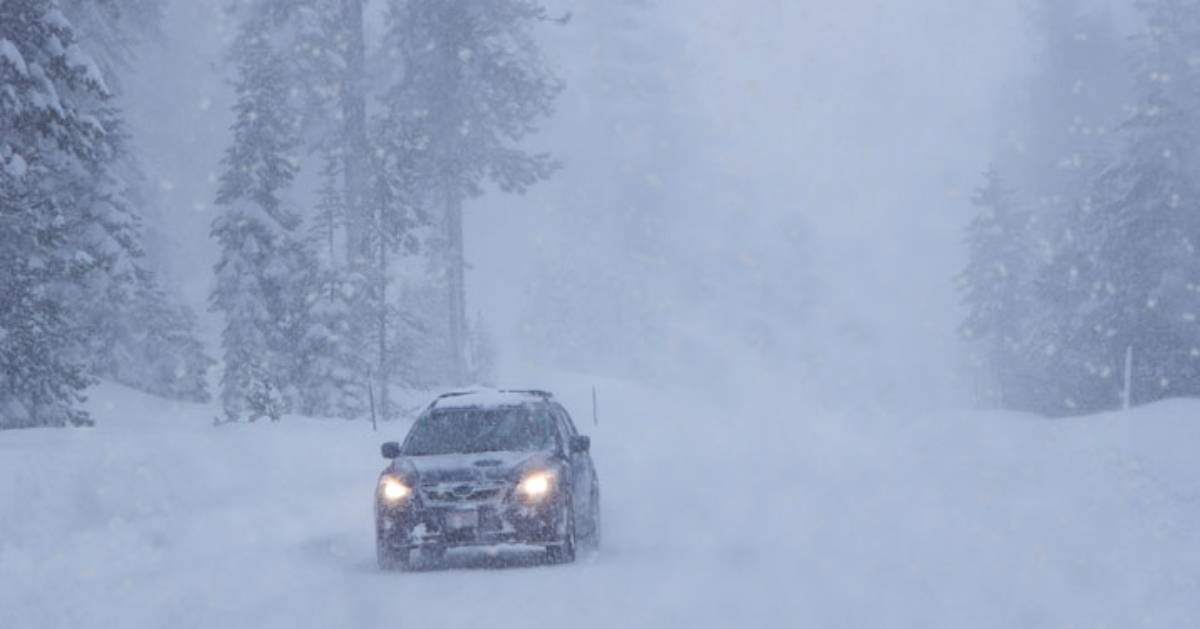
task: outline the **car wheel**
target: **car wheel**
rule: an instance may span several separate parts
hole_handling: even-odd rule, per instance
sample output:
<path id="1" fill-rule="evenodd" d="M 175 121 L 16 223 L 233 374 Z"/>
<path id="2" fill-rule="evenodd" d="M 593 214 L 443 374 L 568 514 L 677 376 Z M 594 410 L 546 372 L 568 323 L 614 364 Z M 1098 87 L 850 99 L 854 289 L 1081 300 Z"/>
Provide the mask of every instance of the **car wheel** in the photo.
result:
<path id="1" fill-rule="evenodd" d="M 411 556 L 411 551 L 407 549 L 401 550 L 392 549 L 387 547 L 382 542 L 377 545 L 377 562 L 380 569 L 384 571 L 406 571 L 410 569 L 412 565 Z"/>
<path id="2" fill-rule="evenodd" d="M 602 529 L 600 526 L 600 490 L 596 490 L 592 492 L 592 523 L 592 530 L 588 535 L 587 545 L 589 550 L 600 550 L 600 533 Z"/>
<path id="3" fill-rule="evenodd" d="M 395 548 L 381 531 L 377 531 L 376 544 L 377 564 L 380 569 L 386 571 L 404 571 L 410 569 L 412 564 L 411 557 L 411 550 L 407 548 Z"/>
<path id="4" fill-rule="evenodd" d="M 558 564 L 573 563 L 576 558 L 576 527 L 574 510 L 568 497 L 561 517 L 565 524 L 565 529 L 561 543 L 546 547 L 546 558 L 549 563 Z"/>
<path id="5" fill-rule="evenodd" d="M 589 506 L 589 514 L 587 520 L 587 534 L 580 537 L 579 543 L 581 547 L 593 552 L 599 548 L 601 536 L 601 518 L 599 488 L 593 490 Z"/>

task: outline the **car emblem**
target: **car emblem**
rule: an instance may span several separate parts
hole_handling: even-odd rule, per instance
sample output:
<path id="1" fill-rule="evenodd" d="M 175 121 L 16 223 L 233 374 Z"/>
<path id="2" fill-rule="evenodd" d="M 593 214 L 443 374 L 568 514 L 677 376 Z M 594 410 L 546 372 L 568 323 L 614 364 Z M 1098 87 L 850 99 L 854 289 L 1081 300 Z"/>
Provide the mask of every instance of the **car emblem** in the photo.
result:
<path id="1" fill-rule="evenodd" d="M 472 493 L 472 487 L 469 485 L 459 485 L 453 489 L 453 493 L 458 496 L 465 496 Z"/>

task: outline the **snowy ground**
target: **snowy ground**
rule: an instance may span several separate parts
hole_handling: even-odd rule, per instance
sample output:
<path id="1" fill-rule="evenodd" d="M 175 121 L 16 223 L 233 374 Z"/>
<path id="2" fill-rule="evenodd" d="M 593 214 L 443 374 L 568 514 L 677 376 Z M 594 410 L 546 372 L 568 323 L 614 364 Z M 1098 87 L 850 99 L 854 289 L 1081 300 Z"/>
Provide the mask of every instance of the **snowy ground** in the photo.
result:
<path id="1" fill-rule="evenodd" d="M 606 386 L 601 426 L 590 431 L 604 489 L 605 544 L 600 555 L 573 566 L 542 566 L 530 555 L 454 556 L 445 567 L 407 574 L 381 573 L 374 568 L 370 494 L 379 468 L 378 442 L 401 435 L 404 425 L 374 435 L 362 424 L 289 419 L 285 424 L 213 427 L 209 408 L 168 403 L 106 385 L 92 395 L 97 429 L 0 432 L 0 628 L 119 628 L 492 627 L 747 627 L 1194 627 L 1200 625 L 1200 402 L 1171 402 L 1129 414 L 1054 422 L 1002 414 L 814 416 L 779 396 L 753 404 L 706 405 L 693 396 Z M 588 389 L 568 384 L 562 388 L 580 424 L 588 424 Z"/>

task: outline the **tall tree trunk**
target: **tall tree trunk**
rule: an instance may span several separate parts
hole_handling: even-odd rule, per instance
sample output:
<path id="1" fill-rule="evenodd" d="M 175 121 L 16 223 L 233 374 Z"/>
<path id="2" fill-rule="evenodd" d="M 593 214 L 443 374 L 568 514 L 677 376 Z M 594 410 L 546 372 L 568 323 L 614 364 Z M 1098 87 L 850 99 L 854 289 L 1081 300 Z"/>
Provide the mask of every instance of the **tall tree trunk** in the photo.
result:
<path id="1" fill-rule="evenodd" d="M 437 132 L 442 156 L 442 177 L 446 247 L 445 251 L 449 346 L 449 377 L 454 385 L 467 385 L 464 246 L 463 239 L 463 175 L 459 151 L 464 114 L 459 98 L 462 77 L 460 51 L 467 38 L 467 27 L 462 12 L 451 10 L 447 15 L 451 23 L 445 26 L 444 40 L 440 42 L 437 73 L 442 78 L 440 127 Z"/>
<path id="2" fill-rule="evenodd" d="M 343 85 L 342 101 L 345 136 L 343 140 L 344 153 L 343 157 L 346 207 L 347 240 L 347 262 L 354 266 L 357 259 L 367 250 L 368 212 L 366 206 L 367 164 L 367 131 L 366 126 L 364 0 L 344 0 L 347 66 Z"/>
<path id="3" fill-rule="evenodd" d="M 463 238 L 463 210 L 461 196 L 455 192 L 455 185 L 447 185 L 445 215 L 446 231 L 446 275 L 448 295 L 448 316 L 450 351 L 450 375 L 454 384 L 461 385 L 466 384 L 467 376 L 465 294 L 465 268 Z"/>
<path id="4" fill-rule="evenodd" d="M 380 397 L 380 416 L 386 421 L 389 416 L 389 388 L 390 373 L 388 355 L 388 318 L 387 289 L 388 258 L 387 253 L 388 243 L 384 228 L 383 209 L 379 208 L 378 220 L 379 231 L 378 238 L 378 264 L 376 276 L 378 303 L 377 323 L 378 345 L 378 366 Z"/>

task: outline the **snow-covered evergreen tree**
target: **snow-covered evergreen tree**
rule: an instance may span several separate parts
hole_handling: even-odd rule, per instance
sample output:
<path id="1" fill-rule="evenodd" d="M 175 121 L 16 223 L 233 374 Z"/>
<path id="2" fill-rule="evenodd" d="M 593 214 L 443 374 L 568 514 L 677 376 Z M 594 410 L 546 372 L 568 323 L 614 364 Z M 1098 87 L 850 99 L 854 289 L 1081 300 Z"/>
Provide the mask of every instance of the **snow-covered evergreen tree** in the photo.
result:
<path id="1" fill-rule="evenodd" d="M 1200 244 L 1200 184 L 1194 175 L 1200 168 L 1200 68 L 1196 63 L 1195 42 L 1200 41 L 1200 3 L 1190 0 L 1148 0 L 1140 5 L 1147 19 L 1147 30 L 1137 41 L 1134 64 L 1136 110 L 1120 127 L 1118 153 L 1094 185 L 1090 210 L 1080 214 L 1079 231 L 1093 243 L 1094 269 L 1089 295 L 1077 312 L 1090 334 L 1085 342 L 1097 351 L 1090 368 L 1104 383 L 1098 388 L 1106 394 L 1087 401 L 1086 409 L 1110 406 L 1119 400 L 1126 352 L 1133 352 L 1133 402 L 1144 402 L 1170 395 L 1200 395 L 1200 259 L 1195 248 Z"/>
<path id="2" fill-rule="evenodd" d="M 164 0 L 58 0 L 63 12 L 75 27 L 81 40 L 87 43 L 87 47 L 114 91 L 120 91 L 120 79 L 123 71 L 129 68 L 138 54 L 138 49 L 145 41 L 158 35 L 164 8 Z"/>
<path id="3" fill-rule="evenodd" d="M 109 177 L 106 167 L 120 143 L 116 114 L 108 105 L 110 93 L 94 60 L 81 48 L 74 28 L 52 0 L 5 0 L 0 9 L 0 109 L 0 296 L 0 427 L 77 424 L 89 421 L 76 405 L 89 381 L 86 358 L 81 352 L 86 337 L 78 322 L 78 295 L 88 290 L 88 277 L 111 271 L 112 259 L 96 249 L 99 240 L 126 238 L 128 222 L 118 207 L 106 205 Z"/>
<path id="4" fill-rule="evenodd" d="M 111 307 L 96 306 L 84 321 L 92 372 L 128 386 L 171 399 L 199 402 L 211 400 L 206 376 L 214 363 L 197 337 L 195 315 L 188 308 L 172 304 L 157 285 L 153 276 L 140 271 L 131 288 L 121 287 L 117 294 L 109 295 Z"/>
<path id="5" fill-rule="evenodd" d="M 327 154 L 323 160 L 322 183 L 314 215 L 309 228 L 309 246 L 314 255 L 314 280 L 307 298 L 307 321 L 298 359 L 303 368 L 299 411 L 305 415 L 352 418 L 364 416 L 367 411 L 366 358 L 359 328 L 365 291 L 363 275 L 349 271 L 338 245 L 345 218 L 344 189 L 341 184 L 340 160 Z"/>
<path id="6" fill-rule="evenodd" d="M 142 242 L 141 209 L 136 204 L 137 190 L 116 172 L 136 174 L 136 165 L 121 143 L 112 143 L 105 169 L 93 173 L 90 185 L 80 188 L 77 200 L 89 218 L 74 235 L 73 244 L 88 257 L 101 263 L 83 277 L 81 285 L 67 294 L 85 340 L 84 349 L 92 374 L 152 393 L 177 399 L 208 401 L 206 373 L 213 363 L 196 336 L 194 315 L 187 308 L 177 304 L 162 288 L 158 276 L 147 269 Z M 115 117 L 105 125 L 114 133 L 121 128 Z"/>
<path id="7" fill-rule="evenodd" d="M 207 401 L 206 373 L 212 364 L 196 337 L 194 316 L 163 288 L 162 277 L 148 269 L 155 264 L 146 258 L 146 218 L 159 215 L 143 191 L 146 185 L 137 156 L 127 149 L 115 112 L 109 112 L 111 156 L 82 200 L 108 229 L 79 234 L 88 254 L 105 261 L 105 271 L 89 274 L 85 289 L 76 295 L 75 308 L 87 340 L 86 349 L 92 373 L 149 392 L 179 399 Z M 141 40 L 154 34 L 161 16 L 161 0 L 67 0 L 61 4 L 66 15 L 77 28 L 83 46 L 95 52 L 96 63 L 106 85 L 119 96 L 119 86 L 135 57 Z"/>
<path id="8" fill-rule="evenodd" d="M 1119 122 L 1128 101 L 1129 81 L 1126 71 L 1127 48 L 1110 12 L 1078 0 L 1038 0 L 1033 7 L 1031 18 L 1037 44 L 1036 67 L 1010 108 L 1020 119 L 1011 122 L 1008 140 L 996 159 L 996 167 L 1029 201 L 1032 210 L 1042 216 L 1053 213 L 1070 203 L 1066 199 L 1081 197 L 1080 188 L 1087 182 L 1073 175 L 1090 170 L 1102 156 L 1113 129 Z"/>
<path id="9" fill-rule="evenodd" d="M 550 156 L 527 152 L 520 146 L 539 121 L 549 114 L 562 85 L 549 68 L 533 34 L 534 26 L 555 19 L 536 0 L 471 0 L 449 3 L 438 0 L 394 0 L 389 4 L 385 50 L 402 68 L 403 78 L 386 98 L 394 106 L 390 124 L 415 132 L 417 141 L 412 144 L 427 194 L 423 200 L 433 211 L 442 234 L 429 242 L 440 259 L 448 317 L 441 328 L 447 330 L 450 380 L 461 383 L 467 379 L 467 327 L 464 288 L 465 261 L 462 241 L 463 201 L 481 195 L 484 183 L 493 182 L 503 190 L 519 192 L 548 177 L 556 167 Z"/>
<path id="10" fill-rule="evenodd" d="M 266 4 L 243 24 L 232 51 L 238 70 L 235 86 L 237 97 L 233 143 L 227 151 L 217 200 L 223 212 L 214 222 L 213 235 L 220 245 L 221 257 L 215 269 L 217 278 L 211 301 L 212 309 L 224 314 L 222 401 L 229 416 L 269 417 L 274 420 L 297 402 L 296 377 L 303 368 L 297 357 L 299 342 L 308 324 L 306 306 L 312 285 L 313 258 L 298 232 L 300 218 L 284 199 L 297 171 L 300 114 L 293 100 L 293 77 L 286 53 L 272 49 L 269 37 L 275 17 Z"/>
<path id="11" fill-rule="evenodd" d="M 1036 262 L 1031 245 L 1032 222 L 1030 212 L 1022 207 L 1015 193 L 995 170 L 985 173 L 985 182 L 972 199 L 977 211 L 967 230 L 968 264 L 958 279 L 968 313 L 962 329 L 964 336 L 977 344 L 977 360 L 996 380 L 989 396 L 1006 405 L 1018 405 L 1028 383 L 1021 375 L 1025 368 L 1025 334 L 1033 312 L 1032 275 Z"/>
<path id="12" fill-rule="evenodd" d="M 498 369 L 497 364 L 498 359 L 496 344 L 481 312 L 477 314 L 469 329 L 469 348 L 468 355 L 470 359 L 468 366 L 468 377 L 471 382 L 486 385 L 494 385 Z"/>
<path id="13" fill-rule="evenodd" d="M 439 310 L 429 286 L 451 284 L 461 304 L 461 254 L 455 275 L 446 273 L 445 242 L 462 240 L 421 233 L 431 217 L 444 212 L 448 193 L 460 202 L 491 180 L 506 189 L 522 189 L 550 172 L 550 160 L 520 151 L 518 145 L 560 87 L 547 70 L 528 31 L 531 24 L 548 16 L 535 2 L 515 1 L 449 4 L 418 1 L 386 3 L 390 15 L 384 47 L 368 51 L 363 0 L 256 0 L 235 9 L 242 30 L 229 55 L 238 64 L 239 120 L 222 183 L 221 204 L 227 209 L 214 228 L 223 250 L 213 308 L 225 312 L 226 402 L 253 398 L 239 381 L 267 378 L 287 409 L 309 414 L 351 417 L 365 412 L 367 382 L 373 382 L 379 413 L 389 416 L 389 387 L 397 382 L 422 387 L 449 380 L 434 351 L 455 327 L 429 321 Z M 265 288 L 271 281 L 252 272 L 266 263 L 255 256 L 276 259 L 287 286 Z M 308 209 L 301 189 L 319 177 L 319 191 Z M 286 293 L 266 301 L 246 295 L 278 292 Z M 380 81 L 365 80 L 371 62 Z M 432 279 L 426 265 L 437 255 Z M 259 216 L 244 207 L 248 203 L 265 213 Z M 301 230 L 306 208 L 312 220 Z"/>
<path id="14" fill-rule="evenodd" d="M 1008 260 L 997 267 L 981 243 L 981 219 L 972 223 L 968 239 L 972 254 L 970 266 L 961 279 L 970 310 L 964 329 L 970 338 L 991 338 L 978 349 L 992 385 L 988 398 L 1009 407 L 1053 414 L 1073 413 L 1112 405 L 1120 373 L 1101 344 L 1097 344 L 1095 322 L 1091 320 L 1098 288 L 1104 286 L 1099 236 L 1094 221 L 1104 193 L 1095 184 L 1112 160 L 1116 136 L 1130 81 L 1122 70 L 1126 49 L 1109 13 L 1088 10 L 1078 1 L 1043 0 L 1034 7 L 1035 26 L 1040 36 L 1037 72 L 1030 78 L 1025 101 L 1013 109 L 1022 113 L 1007 147 L 997 157 L 997 172 L 987 175 L 993 181 L 1003 180 L 1011 206 L 1020 209 L 1021 230 L 993 230 L 992 250 L 1008 252 Z M 988 287 L 1003 289 L 1004 303 L 1019 304 L 1018 318 L 1002 313 L 990 323 L 981 319 L 980 303 L 986 303 Z M 1001 283 L 987 277 L 987 269 L 1011 268 L 1020 263 L 1020 275 Z"/>
<path id="15" fill-rule="evenodd" d="M 391 419 L 390 386 L 401 365 L 415 357 L 410 348 L 401 342 L 402 331 L 409 323 L 408 313 L 415 305 L 398 301 L 395 296 L 394 269 L 400 255 L 414 253 L 417 245 L 414 229 L 422 217 L 416 206 L 421 179 L 417 173 L 416 163 L 412 160 L 411 139 L 405 130 L 383 126 L 377 128 L 370 168 L 369 186 L 365 206 L 371 210 L 362 226 L 365 254 L 360 257 L 360 268 L 368 279 L 360 330 L 374 351 L 367 354 L 374 357 L 374 364 L 369 370 L 378 383 L 377 394 L 379 415 L 386 419 Z"/>
<path id="16" fill-rule="evenodd" d="M 311 416 L 352 418 L 363 417 L 367 412 L 367 389 L 369 356 L 355 325 L 360 318 L 364 282 L 322 266 L 317 272 L 317 279 L 309 296 L 306 315 L 307 323 L 296 357 L 299 365 L 299 413 Z"/>

